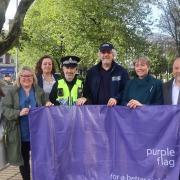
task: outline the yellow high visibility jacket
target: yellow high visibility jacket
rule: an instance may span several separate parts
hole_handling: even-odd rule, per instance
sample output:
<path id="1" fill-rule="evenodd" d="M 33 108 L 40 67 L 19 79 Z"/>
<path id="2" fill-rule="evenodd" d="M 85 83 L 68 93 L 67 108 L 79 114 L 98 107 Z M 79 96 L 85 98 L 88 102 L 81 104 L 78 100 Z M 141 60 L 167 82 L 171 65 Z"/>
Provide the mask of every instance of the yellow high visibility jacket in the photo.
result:
<path id="1" fill-rule="evenodd" d="M 65 80 L 63 79 L 62 79 L 58 81 L 58 92 L 56 101 L 59 101 L 61 105 L 71 105 L 75 104 L 75 103 L 79 97 L 83 96 L 82 95 L 83 84 L 81 80 L 77 79 L 76 82 L 72 88 L 70 92 L 67 84 Z"/>

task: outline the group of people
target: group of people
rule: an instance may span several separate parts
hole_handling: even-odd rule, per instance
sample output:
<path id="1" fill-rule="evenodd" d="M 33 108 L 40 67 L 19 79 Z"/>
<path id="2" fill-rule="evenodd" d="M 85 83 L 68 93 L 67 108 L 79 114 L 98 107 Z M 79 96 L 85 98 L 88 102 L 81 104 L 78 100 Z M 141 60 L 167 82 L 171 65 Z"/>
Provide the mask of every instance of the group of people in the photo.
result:
<path id="1" fill-rule="evenodd" d="M 78 78 L 77 73 L 78 69 L 77 69 L 80 58 L 76 56 L 66 56 L 61 59 L 61 63 L 63 74 L 62 78 L 55 74 L 55 66 L 52 57 L 47 55 L 40 58 L 36 65 L 35 72 L 30 67 L 23 67 L 19 73 L 16 81 L 16 85 L 11 88 L 3 99 L 2 113 L 4 121 L 6 150 L 7 154 L 7 161 L 12 164 L 19 165 L 21 174 L 24 180 L 30 180 L 30 166 L 29 162 L 30 156 L 30 145 L 29 122 L 28 115 L 31 108 L 40 106 L 63 105 L 82 105 L 86 104 L 99 105 L 106 105 L 110 107 L 117 105 L 123 105 L 132 108 L 136 108 L 140 106 L 147 105 L 180 104 L 180 57 L 175 59 L 173 66 L 173 79 L 164 84 L 159 80 L 155 79 L 149 72 L 150 66 L 150 60 L 146 57 L 138 57 L 134 62 L 134 67 L 136 75 L 134 79 L 129 80 L 128 71 L 116 62 L 116 58 L 117 54 L 115 49 L 111 43 L 105 43 L 100 46 L 98 54 L 100 60 L 99 63 L 88 70 L 85 82 Z M 1 94 L 4 96 L 3 91 Z"/>

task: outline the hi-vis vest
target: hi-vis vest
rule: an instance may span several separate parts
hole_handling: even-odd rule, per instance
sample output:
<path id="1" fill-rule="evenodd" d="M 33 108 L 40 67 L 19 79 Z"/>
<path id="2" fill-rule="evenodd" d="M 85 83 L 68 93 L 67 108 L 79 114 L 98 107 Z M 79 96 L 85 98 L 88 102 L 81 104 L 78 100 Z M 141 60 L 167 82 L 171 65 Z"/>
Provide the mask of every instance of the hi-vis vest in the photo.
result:
<path id="1" fill-rule="evenodd" d="M 70 92 L 69 89 L 67 85 L 67 84 L 64 79 L 60 79 L 62 80 L 58 80 L 57 98 L 56 101 L 57 101 L 62 105 L 72 105 L 76 102 L 78 98 L 82 96 L 82 87 L 83 85 L 81 80 L 77 79 L 76 82 L 72 88 Z"/>

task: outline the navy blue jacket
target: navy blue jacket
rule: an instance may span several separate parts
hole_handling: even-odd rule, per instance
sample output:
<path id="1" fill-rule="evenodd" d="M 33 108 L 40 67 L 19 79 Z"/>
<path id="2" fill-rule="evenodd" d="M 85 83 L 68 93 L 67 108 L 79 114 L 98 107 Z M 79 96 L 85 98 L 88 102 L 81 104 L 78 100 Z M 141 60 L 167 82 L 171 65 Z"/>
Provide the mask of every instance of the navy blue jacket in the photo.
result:
<path id="1" fill-rule="evenodd" d="M 129 76 L 127 70 L 126 70 L 121 66 L 120 65 L 113 61 L 112 65 L 111 74 L 111 82 L 109 83 L 110 85 L 110 98 L 115 98 L 118 102 L 118 104 L 120 104 L 122 97 L 123 91 L 126 83 L 129 79 Z M 84 89 L 84 97 L 86 97 L 91 104 L 98 104 L 98 95 L 101 77 L 100 72 L 101 64 L 102 66 L 101 61 L 100 63 L 94 66 L 88 70 L 85 82 Z"/>

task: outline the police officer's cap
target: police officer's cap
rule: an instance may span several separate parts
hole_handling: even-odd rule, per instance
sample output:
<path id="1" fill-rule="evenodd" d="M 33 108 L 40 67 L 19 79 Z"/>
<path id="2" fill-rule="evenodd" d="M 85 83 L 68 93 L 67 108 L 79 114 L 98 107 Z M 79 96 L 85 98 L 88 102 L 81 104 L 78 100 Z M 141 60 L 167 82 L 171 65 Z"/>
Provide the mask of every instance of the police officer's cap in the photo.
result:
<path id="1" fill-rule="evenodd" d="M 101 44 L 99 49 L 100 51 L 101 52 L 106 51 L 110 51 L 115 48 L 114 47 L 112 44 L 108 43 L 103 43 L 104 44 Z"/>
<path id="2" fill-rule="evenodd" d="M 62 65 L 62 66 L 71 67 L 76 67 L 77 66 L 79 61 L 80 61 L 80 58 L 76 56 L 64 56 L 66 57 L 62 57 L 60 61 L 61 61 Z"/>

